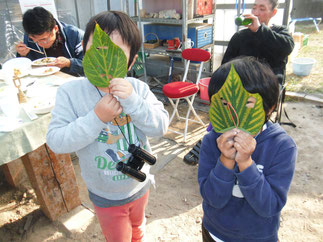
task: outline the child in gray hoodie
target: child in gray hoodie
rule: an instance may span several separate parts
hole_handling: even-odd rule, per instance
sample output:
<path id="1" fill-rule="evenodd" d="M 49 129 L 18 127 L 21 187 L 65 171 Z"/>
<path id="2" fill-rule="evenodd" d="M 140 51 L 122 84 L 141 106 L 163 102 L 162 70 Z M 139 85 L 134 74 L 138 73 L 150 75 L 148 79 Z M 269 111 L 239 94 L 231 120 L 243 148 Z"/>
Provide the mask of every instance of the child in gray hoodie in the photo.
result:
<path id="1" fill-rule="evenodd" d="M 52 112 L 52 117 L 47 135 L 47 144 L 56 153 L 68 153 L 75 152 L 79 158 L 82 176 L 86 184 L 104 235 L 107 241 L 142 241 L 144 235 L 145 215 L 145 208 L 147 204 L 150 184 L 149 165 L 145 163 L 141 170 L 149 178 L 140 182 L 117 170 L 116 165 L 120 162 L 127 163 L 131 155 L 128 151 L 129 144 L 134 144 L 151 153 L 151 149 L 147 137 L 160 136 L 166 133 L 168 125 L 168 114 L 163 105 L 150 90 L 147 84 L 135 78 L 127 77 L 111 79 L 109 87 L 98 87 L 90 83 L 87 78 L 66 83 L 58 89 L 55 106 Z M 88 51 L 92 44 L 94 28 L 96 24 L 108 34 L 113 43 L 120 47 L 124 52 L 127 58 L 129 71 L 135 61 L 141 44 L 141 37 L 138 28 L 126 14 L 115 11 L 101 13 L 91 18 L 86 28 L 83 42 L 84 50 Z"/>

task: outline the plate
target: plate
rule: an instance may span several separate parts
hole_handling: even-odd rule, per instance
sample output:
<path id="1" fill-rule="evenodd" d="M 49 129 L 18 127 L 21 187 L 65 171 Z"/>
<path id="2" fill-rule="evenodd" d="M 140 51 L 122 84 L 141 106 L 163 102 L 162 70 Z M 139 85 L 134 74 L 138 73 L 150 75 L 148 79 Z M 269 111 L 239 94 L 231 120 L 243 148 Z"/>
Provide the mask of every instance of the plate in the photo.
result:
<path id="1" fill-rule="evenodd" d="M 54 57 L 46 57 L 38 59 L 37 59 L 33 61 L 32 60 L 32 65 L 35 66 L 47 66 L 49 64 L 53 64 L 55 62 L 56 58 Z"/>
<path id="2" fill-rule="evenodd" d="M 50 99 L 56 96 L 57 88 L 57 87 L 50 86 L 46 86 L 32 85 L 27 88 L 26 95 L 28 98 L 35 99 L 39 99 L 50 98 Z"/>
<path id="3" fill-rule="evenodd" d="M 30 69 L 32 70 L 29 73 L 30 75 L 35 76 L 44 76 L 51 75 L 61 70 L 59 69 L 61 68 L 54 66 L 51 66 L 47 67 L 42 67 Z"/>
<path id="4" fill-rule="evenodd" d="M 16 57 L 18 58 L 13 58 L 5 62 L 2 67 L 2 71 L 1 75 L 4 80 L 10 82 L 12 82 L 12 78 L 16 73 L 19 78 L 26 76 L 27 75 L 28 75 L 31 68 L 32 61 L 29 59 L 25 57 Z"/>
<path id="5" fill-rule="evenodd" d="M 37 100 L 33 100 L 30 104 L 30 107 L 33 112 L 37 114 L 42 114 L 49 113 L 53 108 L 55 104 L 55 100 L 53 99 L 35 99 Z"/>

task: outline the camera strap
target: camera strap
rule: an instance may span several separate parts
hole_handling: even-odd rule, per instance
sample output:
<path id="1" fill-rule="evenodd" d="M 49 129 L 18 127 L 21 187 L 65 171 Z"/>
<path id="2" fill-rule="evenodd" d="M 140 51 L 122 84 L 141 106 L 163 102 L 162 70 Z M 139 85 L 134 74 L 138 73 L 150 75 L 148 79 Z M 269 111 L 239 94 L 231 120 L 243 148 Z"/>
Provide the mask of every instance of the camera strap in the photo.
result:
<path id="1" fill-rule="evenodd" d="M 130 143 L 128 142 L 131 140 L 129 132 L 128 133 L 129 140 L 126 137 L 124 133 L 120 127 L 120 126 L 117 121 L 115 117 L 114 120 L 116 123 L 118 127 L 126 141 L 129 147 L 130 145 Z M 127 123 L 126 123 L 128 130 L 130 130 L 128 117 L 130 116 L 126 114 L 126 119 Z M 102 99 L 103 96 L 98 88 L 95 85 L 95 87 L 99 94 Z"/>

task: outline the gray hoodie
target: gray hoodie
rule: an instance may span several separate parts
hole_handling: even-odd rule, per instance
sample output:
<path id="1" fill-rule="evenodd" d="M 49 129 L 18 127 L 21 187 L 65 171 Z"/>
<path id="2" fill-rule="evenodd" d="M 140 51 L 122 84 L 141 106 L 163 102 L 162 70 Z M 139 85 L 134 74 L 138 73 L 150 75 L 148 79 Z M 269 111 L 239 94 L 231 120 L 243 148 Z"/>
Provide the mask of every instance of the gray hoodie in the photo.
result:
<path id="1" fill-rule="evenodd" d="M 47 135 L 47 145 L 56 153 L 68 153 L 75 152 L 79 158 L 82 176 L 90 192 L 96 195 L 109 200 L 123 200 L 132 196 L 142 189 L 149 181 L 147 178 L 144 182 L 139 182 L 135 179 L 131 178 L 116 170 L 116 164 L 120 161 L 126 162 L 131 155 L 128 151 L 128 145 L 126 139 L 131 143 L 144 147 L 147 151 L 151 152 L 150 146 L 147 137 L 161 136 L 166 133 L 169 122 L 168 114 L 163 105 L 150 90 L 147 84 L 135 78 L 125 78 L 133 85 L 133 93 L 126 99 L 119 99 L 119 100 L 124 111 L 116 122 L 103 123 L 97 116 L 94 111 L 95 104 L 102 98 L 97 89 L 86 78 L 81 80 L 77 80 L 66 83 L 59 88 L 57 92 L 55 108 L 52 111 L 52 116 Z M 141 170 L 148 175 L 150 166 L 146 164 Z M 101 95 L 106 95 L 102 91 Z"/>

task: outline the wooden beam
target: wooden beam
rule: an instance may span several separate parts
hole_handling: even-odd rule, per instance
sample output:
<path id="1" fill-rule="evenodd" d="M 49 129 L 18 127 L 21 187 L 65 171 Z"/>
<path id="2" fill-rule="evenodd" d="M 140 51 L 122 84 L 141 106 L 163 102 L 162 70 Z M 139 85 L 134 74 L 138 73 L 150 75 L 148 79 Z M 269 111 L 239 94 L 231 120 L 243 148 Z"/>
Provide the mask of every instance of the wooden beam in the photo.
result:
<path id="1" fill-rule="evenodd" d="M 60 216 L 66 213 L 81 204 L 78 188 L 72 162 L 69 154 L 56 154 L 52 152 L 46 144 L 45 144 L 37 149 L 23 156 L 22 159 L 31 183 L 34 189 L 38 199 L 38 201 L 44 214 L 53 221 L 57 219 Z"/>
<path id="2" fill-rule="evenodd" d="M 3 165 L 1 167 L 7 182 L 12 186 L 16 188 L 20 186 L 22 183 L 28 179 L 28 177 L 21 159 L 20 158 Z"/>

